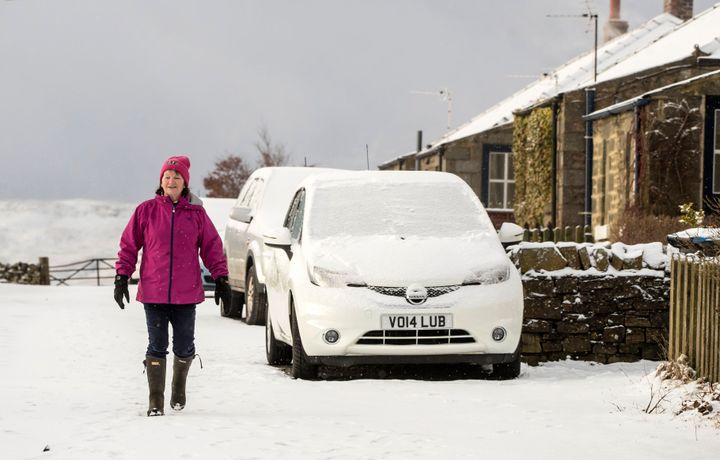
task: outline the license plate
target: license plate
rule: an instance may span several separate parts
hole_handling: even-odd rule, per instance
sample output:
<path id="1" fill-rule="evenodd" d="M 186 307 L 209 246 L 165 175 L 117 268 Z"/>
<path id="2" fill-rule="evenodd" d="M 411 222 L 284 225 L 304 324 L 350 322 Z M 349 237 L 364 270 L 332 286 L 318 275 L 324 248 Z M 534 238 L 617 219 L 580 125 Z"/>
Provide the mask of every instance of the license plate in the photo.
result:
<path id="1" fill-rule="evenodd" d="M 409 329 L 429 329 L 452 328 L 452 315 L 448 314 L 417 314 L 415 315 L 384 315 L 381 317 L 382 325 L 382 329 L 396 330 Z"/>

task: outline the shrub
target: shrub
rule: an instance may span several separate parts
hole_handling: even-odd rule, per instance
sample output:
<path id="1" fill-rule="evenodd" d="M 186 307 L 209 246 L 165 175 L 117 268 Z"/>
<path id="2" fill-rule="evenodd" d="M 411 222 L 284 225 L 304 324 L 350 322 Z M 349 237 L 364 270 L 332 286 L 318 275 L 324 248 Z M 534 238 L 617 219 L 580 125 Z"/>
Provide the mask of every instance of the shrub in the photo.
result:
<path id="1" fill-rule="evenodd" d="M 611 241 L 620 241 L 626 244 L 635 244 L 655 242 L 658 241 L 664 244 L 667 242 L 667 235 L 673 233 L 687 229 L 687 225 L 680 222 L 678 216 L 662 215 L 652 215 L 635 207 L 632 207 L 625 210 L 622 215 L 618 226 L 613 228 L 610 237 Z"/>

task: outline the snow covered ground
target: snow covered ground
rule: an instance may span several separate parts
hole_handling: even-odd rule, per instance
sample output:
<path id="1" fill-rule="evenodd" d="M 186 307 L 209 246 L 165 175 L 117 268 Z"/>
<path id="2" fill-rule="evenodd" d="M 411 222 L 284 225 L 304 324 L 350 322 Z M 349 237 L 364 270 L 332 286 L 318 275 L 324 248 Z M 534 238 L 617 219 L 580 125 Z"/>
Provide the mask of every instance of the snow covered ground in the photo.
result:
<path id="1" fill-rule="evenodd" d="M 694 416 L 674 416 L 672 407 L 681 395 L 676 391 L 667 401 L 664 414 L 643 413 L 650 398 L 652 379 L 646 378 L 658 364 L 647 361 L 631 364 L 595 365 L 582 362 L 549 363 L 535 368 L 523 366 L 520 378 L 513 381 L 490 381 L 476 376 L 442 379 L 437 372 L 406 370 L 403 378 L 384 378 L 376 372 L 369 377 L 312 382 L 291 379 L 285 371 L 264 364 L 263 328 L 220 317 L 214 303 L 207 301 L 198 307 L 196 342 L 205 367 L 195 361 L 188 378 L 188 406 L 181 412 L 169 411 L 165 417 L 146 418 L 146 378 L 141 369 L 146 340 L 143 309 L 135 300 L 123 312 L 114 305 L 111 287 L 48 287 L 1 284 L 0 289 L 0 375 L 0 456 L 9 459 L 123 459 L 342 458 L 463 458 L 604 459 L 611 458 L 714 459 L 720 449 L 720 431 Z"/>
<path id="2" fill-rule="evenodd" d="M 197 346 L 205 367 L 196 362 L 189 373 L 188 407 L 180 413 L 169 411 L 165 417 L 146 418 L 147 384 L 141 367 L 147 339 L 142 308 L 135 300 L 123 312 L 113 303 L 111 286 L 40 287 L 0 284 L 0 459 L 147 459 L 170 458 L 196 459 L 301 458 L 471 458 L 596 459 L 619 458 L 715 459 L 720 448 L 720 431 L 695 413 L 673 415 L 689 386 L 678 387 L 660 406 L 663 413 L 644 414 L 653 390 L 658 397 L 658 383 L 651 375 L 658 363 L 646 361 L 632 364 L 596 365 L 580 362 L 549 363 L 535 368 L 523 366 L 519 380 L 493 382 L 467 368 L 400 368 L 366 369 L 348 374 L 329 373 L 330 381 L 311 382 L 291 380 L 286 371 L 265 365 L 263 329 L 221 317 L 211 299 L 198 307 Z M 51 256 L 51 264 L 115 255 L 120 233 L 135 205 L 83 200 L 0 202 L 0 262 L 33 261 L 41 255 Z M 231 200 L 204 200 L 207 211 L 221 232 Z"/>

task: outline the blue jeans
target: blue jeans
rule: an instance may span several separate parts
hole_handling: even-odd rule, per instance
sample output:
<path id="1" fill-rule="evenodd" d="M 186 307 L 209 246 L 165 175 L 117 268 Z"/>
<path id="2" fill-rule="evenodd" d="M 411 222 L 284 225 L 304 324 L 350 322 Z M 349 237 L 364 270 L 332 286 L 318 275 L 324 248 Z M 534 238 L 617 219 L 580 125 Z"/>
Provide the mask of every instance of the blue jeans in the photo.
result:
<path id="1" fill-rule="evenodd" d="M 148 334 L 148 342 L 147 355 L 155 357 L 164 358 L 168 353 L 169 338 L 168 333 L 168 323 L 172 324 L 173 334 L 173 351 L 175 355 L 182 358 L 189 357 L 195 355 L 194 333 L 196 310 L 196 304 L 179 305 L 167 304 L 144 304 Z"/>

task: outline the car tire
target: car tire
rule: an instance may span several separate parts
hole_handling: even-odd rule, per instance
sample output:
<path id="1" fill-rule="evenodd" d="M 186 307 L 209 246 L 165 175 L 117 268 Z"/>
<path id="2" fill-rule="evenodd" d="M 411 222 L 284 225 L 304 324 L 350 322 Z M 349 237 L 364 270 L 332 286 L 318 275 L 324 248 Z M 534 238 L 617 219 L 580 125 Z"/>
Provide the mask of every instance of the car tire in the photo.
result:
<path id="1" fill-rule="evenodd" d="M 275 366 L 288 365 L 292 362 L 292 347 L 276 339 L 274 333 L 270 316 L 268 311 L 266 315 L 265 333 L 266 357 L 268 364 Z"/>
<path id="2" fill-rule="evenodd" d="M 223 317 L 236 318 L 240 317 L 243 303 L 242 300 L 243 294 L 233 290 L 231 292 L 231 298 L 230 305 L 226 305 L 221 299 L 219 304 L 220 314 Z"/>
<path id="3" fill-rule="evenodd" d="M 508 380 L 517 378 L 520 374 L 521 364 L 520 354 L 518 352 L 513 361 L 508 362 L 504 363 L 493 364 L 493 368 L 492 377 L 498 380 Z"/>
<path id="4" fill-rule="evenodd" d="M 248 325 L 264 325 L 267 307 L 266 295 L 260 287 L 257 278 L 255 268 L 253 265 L 248 272 L 246 280 L 245 311 L 246 315 L 245 320 Z"/>
<path id="5" fill-rule="evenodd" d="M 304 350 L 300 336 L 298 322 L 294 309 L 293 307 L 291 315 L 291 329 L 293 342 L 292 349 L 292 369 L 291 369 L 293 378 L 307 380 L 313 380 L 317 378 L 318 374 L 318 366 L 309 362 L 308 357 Z"/>

